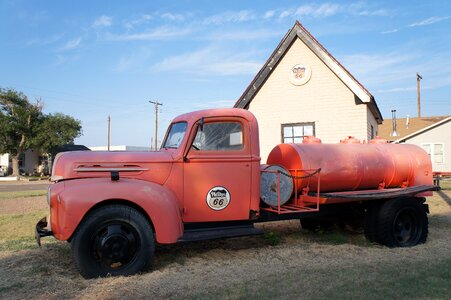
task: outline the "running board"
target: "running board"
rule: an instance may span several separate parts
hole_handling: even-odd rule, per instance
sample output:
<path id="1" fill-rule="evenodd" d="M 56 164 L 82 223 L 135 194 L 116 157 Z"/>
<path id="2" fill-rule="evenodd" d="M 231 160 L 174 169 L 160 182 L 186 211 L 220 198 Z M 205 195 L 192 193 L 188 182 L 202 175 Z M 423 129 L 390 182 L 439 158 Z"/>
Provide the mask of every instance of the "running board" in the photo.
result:
<path id="1" fill-rule="evenodd" d="M 206 229 L 191 229 L 185 230 L 184 235 L 177 240 L 180 242 L 196 241 L 217 239 L 224 238 L 238 237 L 245 236 L 258 235 L 263 234 L 263 230 L 255 228 L 253 225 L 245 225 L 241 226 L 219 227 L 215 227 Z"/>

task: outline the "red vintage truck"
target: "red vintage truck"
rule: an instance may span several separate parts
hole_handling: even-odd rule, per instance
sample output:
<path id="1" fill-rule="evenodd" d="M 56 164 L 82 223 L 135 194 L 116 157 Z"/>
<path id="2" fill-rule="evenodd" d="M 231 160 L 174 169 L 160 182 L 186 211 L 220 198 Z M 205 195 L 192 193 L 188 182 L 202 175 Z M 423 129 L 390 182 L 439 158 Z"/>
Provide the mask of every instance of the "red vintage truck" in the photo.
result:
<path id="1" fill-rule="evenodd" d="M 159 152 L 101 152 L 79 151 L 58 154 L 54 162 L 48 197 L 50 212 L 49 218 L 43 218 L 36 226 L 36 237 L 39 244 L 42 237 L 52 235 L 57 239 L 70 242 L 76 267 L 85 278 L 112 275 L 128 275 L 147 270 L 150 266 L 156 244 L 162 244 L 259 234 L 261 230 L 255 228 L 253 223 L 294 219 L 299 219 L 303 228 L 313 230 L 326 225 L 333 221 L 361 223 L 368 240 L 392 247 L 406 247 L 425 242 L 428 234 L 428 207 L 424 200 L 437 188 L 432 183 L 431 161 L 425 151 L 413 145 L 392 145 L 378 138 L 365 144 L 353 138 L 344 139 L 340 144 L 322 144 L 318 138 L 307 137 L 302 144 L 279 144 L 272 150 L 265 165 L 260 165 L 258 124 L 251 112 L 240 109 L 214 109 L 188 113 L 175 118 L 168 129 Z"/>

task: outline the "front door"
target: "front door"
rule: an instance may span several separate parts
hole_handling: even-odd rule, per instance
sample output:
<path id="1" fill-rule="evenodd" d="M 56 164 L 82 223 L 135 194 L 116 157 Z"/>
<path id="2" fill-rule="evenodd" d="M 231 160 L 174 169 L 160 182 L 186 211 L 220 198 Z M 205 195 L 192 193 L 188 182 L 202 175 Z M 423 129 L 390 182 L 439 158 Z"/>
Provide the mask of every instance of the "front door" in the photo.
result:
<path id="1" fill-rule="evenodd" d="M 249 213 L 251 189 L 251 154 L 247 123 L 239 118 L 216 119 L 212 118 L 198 127 L 184 166 L 184 222 L 199 222 L 244 220 L 249 218 Z"/>

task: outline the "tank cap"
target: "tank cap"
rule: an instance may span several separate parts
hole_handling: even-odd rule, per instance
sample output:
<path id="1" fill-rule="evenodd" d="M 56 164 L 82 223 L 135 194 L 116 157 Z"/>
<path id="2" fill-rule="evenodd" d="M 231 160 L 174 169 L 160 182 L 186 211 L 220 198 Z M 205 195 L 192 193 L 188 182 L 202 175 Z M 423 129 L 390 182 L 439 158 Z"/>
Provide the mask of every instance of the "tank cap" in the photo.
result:
<path id="1" fill-rule="evenodd" d="M 340 143 L 345 144 L 360 144 L 361 142 L 360 140 L 352 136 L 348 136 L 348 137 L 342 140 L 340 140 Z"/>
<path id="2" fill-rule="evenodd" d="M 320 144 L 322 143 L 321 139 L 317 138 L 314 136 L 305 136 L 302 143 L 309 144 Z"/>

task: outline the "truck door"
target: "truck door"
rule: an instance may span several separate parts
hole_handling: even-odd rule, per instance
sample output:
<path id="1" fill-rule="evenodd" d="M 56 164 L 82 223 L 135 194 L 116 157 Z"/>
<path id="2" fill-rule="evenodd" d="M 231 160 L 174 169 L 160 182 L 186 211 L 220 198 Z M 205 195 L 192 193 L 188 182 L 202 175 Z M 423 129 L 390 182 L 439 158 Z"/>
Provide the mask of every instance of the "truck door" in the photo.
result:
<path id="1" fill-rule="evenodd" d="M 251 187 L 251 148 L 248 124 L 242 118 L 209 118 L 201 122 L 193 136 L 192 142 L 184 165 L 184 222 L 198 222 L 244 220 L 249 218 Z"/>

